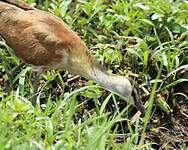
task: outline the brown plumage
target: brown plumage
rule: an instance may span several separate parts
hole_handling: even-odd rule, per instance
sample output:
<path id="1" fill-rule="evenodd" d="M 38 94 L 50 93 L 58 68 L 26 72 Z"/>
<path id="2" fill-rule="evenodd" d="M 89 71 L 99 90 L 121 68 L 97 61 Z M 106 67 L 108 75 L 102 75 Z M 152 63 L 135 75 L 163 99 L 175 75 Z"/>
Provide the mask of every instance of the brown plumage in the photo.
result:
<path id="1" fill-rule="evenodd" d="M 125 98 L 142 111 L 143 109 L 140 101 L 136 103 L 132 98 L 127 98 L 131 96 L 132 88 L 130 82 L 127 78 L 120 76 L 116 76 L 107 74 L 95 61 L 93 57 L 89 52 L 85 44 L 76 33 L 69 28 L 62 20 L 55 16 L 47 12 L 39 10 L 25 3 L 13 0 L 5 0 L 6 2 L 0 1 L 0 35 L 5 39 L 7 43 L 14 51 L 16 55 L 26 63 L 32 65 L 35 71 L 40 73 L 46 70 L 62 68 L 68 71 L 73 74 L 78 74 L 88 79 L 94 80 L 103 86 L 117 93 L 121 96 Z"/>

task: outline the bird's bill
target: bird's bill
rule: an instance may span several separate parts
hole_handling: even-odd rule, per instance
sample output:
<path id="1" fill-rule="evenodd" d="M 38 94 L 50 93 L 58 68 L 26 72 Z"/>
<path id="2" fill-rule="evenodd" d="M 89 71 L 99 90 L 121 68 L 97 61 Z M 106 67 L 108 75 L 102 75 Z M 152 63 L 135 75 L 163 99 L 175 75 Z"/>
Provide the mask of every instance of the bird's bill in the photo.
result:
<path id="1" fill-rule="evenodd" d="M 144 115 L 146 110 L 142 103 L 136 100 L 135 103 L 136 108 Z"/>
<path id="2" fill-rule="evenodd" d="M 144 115 L 146 110 L 145 109 L 145 108 L 142 103 L 140 97 L 140 95 L 138 93 L 136 88 L 135 87 L 133 91 L 134 97 L 134 103 L 136 108 Z"/>

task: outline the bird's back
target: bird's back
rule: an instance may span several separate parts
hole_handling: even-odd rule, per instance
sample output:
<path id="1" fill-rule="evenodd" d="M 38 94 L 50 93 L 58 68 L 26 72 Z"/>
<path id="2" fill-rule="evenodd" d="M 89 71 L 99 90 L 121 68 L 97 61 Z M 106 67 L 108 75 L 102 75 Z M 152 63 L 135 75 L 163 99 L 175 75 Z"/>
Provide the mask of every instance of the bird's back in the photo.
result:
<path id="1" fill-rule="evenodd" d="M 16 6 L 25 10 L 31 10 L 35 9 L 35 8 L 26 3 L 19 0 L 0 0 L 1 1 L 5 3 L 11 4 Z"/>
<path id="2" fill-rule="evenodd" d="M 0 34 L 7 42 L 10 47 L 14 49 L 15 54 L 19 57 L 25 62 L 37 66 L 44 66 L 53 65 L 57 63 L 64 57 L 68 55 L 75 49 L 84 49 L 85 46 L 81 39 L 78 37 L 76 33 L 69 29 L 69 27 L 60 19 L 50 13 L 35 9 L 25 9 L 21 7 L 3 2 L 0 1 Z"/>

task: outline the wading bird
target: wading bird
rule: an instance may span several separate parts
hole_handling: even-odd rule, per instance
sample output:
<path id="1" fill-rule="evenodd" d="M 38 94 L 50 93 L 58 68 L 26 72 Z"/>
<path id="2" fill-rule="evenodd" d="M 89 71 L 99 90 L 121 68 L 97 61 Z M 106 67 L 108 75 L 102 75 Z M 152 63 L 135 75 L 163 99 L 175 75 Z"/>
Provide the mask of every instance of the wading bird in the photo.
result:
<path id="1" fill-rule="evenodd" d="M 98 83 L 102 86 L 110 90 L 115 92 L 135 106 L 139 110 L 143 113 L 144 109 L 140 100 L 136 98 L 134 100 L 131 96 L 132 90 L 133 89 L 129 79 L 122 76 L 117 76 L 108 74 L 95 60 L 88 50 L 85 44 L 77 34 L 69 28 L 70 27 L 66 24 L 59 18 L 49 13 L 35 8 L 26 3 L 15 0 L 0 0 L 0 34 L 5 40 L 9 46 L 13 49 L 16 56 L 20 58 L 23 62 L 32 66 L 34 71 L 37 72 L 37 79 L 44 71 L 52 69 L 60 69 L 62 68 L 69 71 L 72 74 L 78 74 L 83 77 L 93 80 Z"/>

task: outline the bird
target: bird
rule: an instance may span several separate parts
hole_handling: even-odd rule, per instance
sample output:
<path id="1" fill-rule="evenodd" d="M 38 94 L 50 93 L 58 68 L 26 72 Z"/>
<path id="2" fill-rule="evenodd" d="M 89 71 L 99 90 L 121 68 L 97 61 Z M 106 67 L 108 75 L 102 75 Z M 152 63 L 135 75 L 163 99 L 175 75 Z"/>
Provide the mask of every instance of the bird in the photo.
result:
<path id="1" fill-rule="evenodd" d="M 127 77 L 111 74 L 108 73 L 104 68 L 95 58 L 91 53 L 83 40 L 79 37 L 77 33 L 72 30 L 62 19 L 50 13 L 36 8 L 24 2 L 17 0 L 0 0 L 0 35 L 13 50 L 16 56 L 22 60 L 25 63 L 32 66 L 33 72 L 36 72 L 36 77 L 37 77 L 36 81 L 37 83 L 41 74 L 48 70 L 55 69 L 62 69 L 66 70 L 70 73 L 79 75 L 87 79 L 94 81 L 103 87 L 118 94 L 118 95 L 137 108 L 141 113 L 145 112 L 144 106 L 142 104 L 141 100 L 137 98 L 136 99 L 131 96 L 133 89 L 131 82 Z"/>

